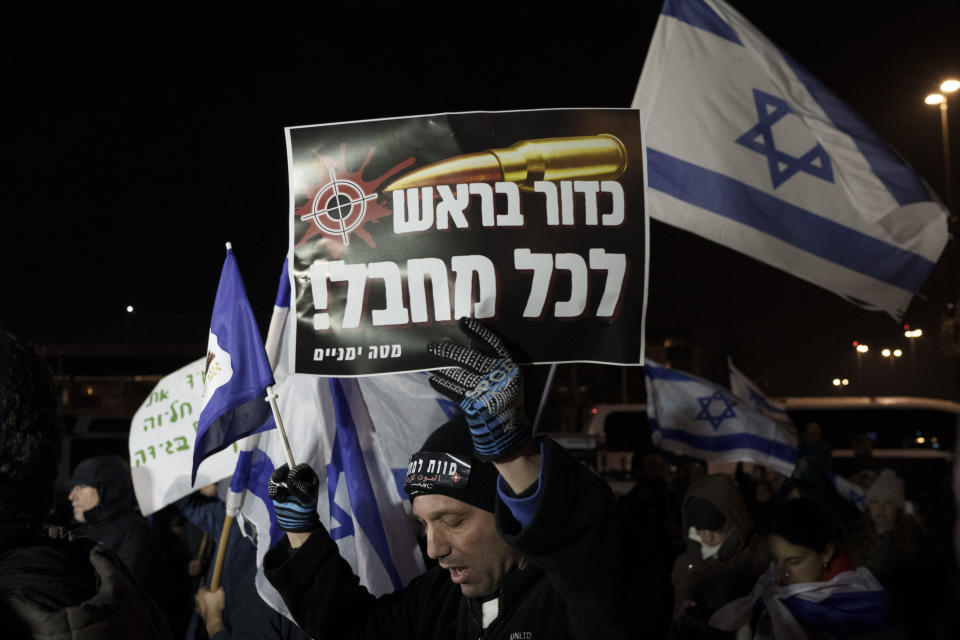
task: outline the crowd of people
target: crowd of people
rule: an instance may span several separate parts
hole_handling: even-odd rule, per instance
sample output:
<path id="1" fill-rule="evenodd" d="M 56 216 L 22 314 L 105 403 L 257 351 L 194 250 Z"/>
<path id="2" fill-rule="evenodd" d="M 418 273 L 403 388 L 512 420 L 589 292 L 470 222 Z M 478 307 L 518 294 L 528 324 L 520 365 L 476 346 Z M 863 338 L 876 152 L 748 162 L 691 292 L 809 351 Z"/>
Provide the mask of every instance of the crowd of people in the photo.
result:
<path id="1" fill-rule="evenodd" d="M 318 519 L 319 480 L 310 466 L 279 467 L 270 479 L 269 492 L 283 537 L 266 555 L 262 570 L 283 598 L 293 620 L 268 607 L 256 592 L 256 532 L 233 523 L 220 588 L 209 588 L 214 557 L 226 514 L 214 484 L 180 500 L 148 520 L 139 515 L 125 460 L 100 455 L 78 463 L 65 487 L 54 486 L 62 434 L 52 376 L 39 355 L 5 332 L 0 335 L 0 626 L 12 638 L 439 638 L 673 638 L 938 638 L 958 632 L 947 612 L 957 604 L 955 561 L 941 540 L 930 534 L 901 477 L 865 454 L 849 479 L 865 494 L 861 506 L 840 497 L 832 488 L 831 452 L 817 424 L 805 427 L 797 470 L 790 478 L 757 465 L 738 465 L 734 474 L 707 473 L 705 464 L 647 447 L 634 456 L 635 487 L 617 499 L 609 485 L 548 438 L 533 438 L 521 401 L 520 372 L 499 337 L 477 321 L 460 321 L 468 344 L 445 341 L 428 344 L 428 350 L 444 367 L 431 380 L 436 389 L 459 403 L 463 412 L 437 429 L 412 456 L 405 487 L 413 515 L 423 529 L 427 571 L 396 592 L 377 599 L 366 591 Z M 55 523 L 55 495 L 65 491 L 71 506 L 70 521 Z"/>

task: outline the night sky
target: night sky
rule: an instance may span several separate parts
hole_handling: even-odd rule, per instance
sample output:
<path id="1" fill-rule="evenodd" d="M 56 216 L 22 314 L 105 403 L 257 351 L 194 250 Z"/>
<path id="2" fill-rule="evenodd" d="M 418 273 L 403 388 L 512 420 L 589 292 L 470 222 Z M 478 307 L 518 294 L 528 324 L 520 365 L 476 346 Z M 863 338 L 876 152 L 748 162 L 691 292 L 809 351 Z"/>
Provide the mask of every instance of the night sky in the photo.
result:
<path id="1" fill-rule="evenodd" d="M 454 111 L 629 106 L 661 3 L 639 2 L 629 17 L 614 14 L 619 4 L 569 10 L 552 3 L 541 9 L 476 8 L 386 15 L 373 10 L 326 14 L 322 20 L 275 13 L 243 28 L 200 16 L 131 15 L 109 19 L 7 24 L 0 29 L 4 121 L 3 150 L 0 325 L 40 345 L 151 343 L 203 347 L 226 240 L 232 241 L 255 309 L 266 319 L 287 245 L 288 197 L 283 126 Z M 829 394 L 828 378 L 853 374 L 852 339 L 901 346 L 902 327 L 883 314 L 864 311 L 823 290 L 685 232 L 654 222 L 652 226 L 648 334 L 653 341 L 674 334 L 704 342 L 703 371 L 720 381 L 726 355 L 777 395 Z M 901 153 L 941 197 L 945 197 L 939 113 L 922 101 L 946 76 L 960 76 L 960 2 L 732 2 L 754 25 L 831 88 Z M 941 356 L 936 343 L 940 313 L 955 296 L 946 253 L 904 320 L 926 331 L 914 363 L 874 371 L 871 392 L 956 396 L 952 365 Z M 950 118 L 955 140 L 960 139 L 960 99 Z"/>

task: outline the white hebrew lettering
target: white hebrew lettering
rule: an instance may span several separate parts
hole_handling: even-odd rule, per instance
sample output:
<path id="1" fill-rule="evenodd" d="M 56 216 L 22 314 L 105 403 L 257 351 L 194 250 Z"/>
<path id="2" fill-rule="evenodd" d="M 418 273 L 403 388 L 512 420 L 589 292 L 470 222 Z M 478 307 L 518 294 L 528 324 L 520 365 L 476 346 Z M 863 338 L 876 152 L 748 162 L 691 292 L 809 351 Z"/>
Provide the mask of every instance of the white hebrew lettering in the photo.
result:
<path id="1" fill-rule="evenodd" d="M 569 300 L 555 302 L 554 315 L 559 318 L 580 316 L 586 307 L 586 303 L 588 291 L 588 269 L 585 261 L 580 255 L 572 253 L 558 253 L 555 257 L 555 269 L 560 270 L 566 270 L 571 272 L 571 292 Z"/>
<path id="2" fill-rule="evenodd" d="M 494 226 L 494 197 L 493 190 L 490 185 L 483 183 L 470 183 L 469 190 L 472 195 L 479 195 L 481 202 L 481 222 L 484 227 Z"/>
<path id="3" fill-rule="evenodd" d="M 513 226 L 523 227 L 525 222 L 520 209 L 520 193 L 517 184 L 512 182 L 497 182 L 495 185 L 495 192 L 507 195 L 507 214 L 501 214 L 496 216 L 496 222 L 498 227 Z"/>
<path id="4" fill-rule="evenodd" d="M 455 291 L 454 316 L 458 318 L 463 317 L 473 317 L 479 319 L 494 317 L 496 310 L 496 274 L 493 262 L 485 256 L 479 255 L 453 256 L 451 263 L 452 270 L 455 274 Z M 478 275 L 479 302 L 473 303 L 473 273 Z"/>
<path id="5" fill-rule="evenodd" d="M 410 300 L 410 314 L 412 322 L 417 323 L 427 322 L 428 318 L 426 298 L 426 277 L 429 276 L 432 290 L 434 317 L 436 321 L 451 321 L 450 308 L 450 295 L 448 285 L 447 268 L 444 262 L 438 258 L 424 258 L 422 259 L 412 259 L 407 262 L 407 282 Z"/>
<path id="6" fill-rule="evenodd" d="M 467 184 L 457 184 L 455 197 L 449 185 L 437 185 L 437 191 L 441 199 L 436 208 L 436 229 L 443 230 L 448 229 L 448 216 L 457 228 L 468 228 L 468 223 L 464 214 L 465 209 L 469 206 L 469 190 Z"/>
<path id="7" fill-rule="evenodd" d="M 329 281 L 334 282 L 347 282 L 346 302 L 341 327 L 345 329 L 350 329 L 359 327 L 363 309 L 367 274 L 366 264 L 346 264 L 342 261 L 330 261 L 329 266 Z"/>
<path id="8" fill-rule="evenodd" d="M 519 270 L 533 270 L 533 276 L 526 306 L 522 317 L 537 318 L 542 315 L 550 285 L 553 271 L 553 255 L 546 253 L 532 253 L 528 248 L 519 248 L 514 250 L 514 267 Z"/>
<path id="9" fill-rule="evenodd" d="M 403 295 L 402 284 L 399 266 L 393 261 L 370 263 L 367 269 L 367 278 L 379 278 L 384 281 L 386 304 L 385 309 L 371 311 L 373 326 L 392 325 L 401 325 L 409 323 L 409 313 L 403 302 Z"/>
<path id="10" fill-rule="evenodd" d="M 598 224 L 597 197 L 600 187 L 599 182 L 595 181 L 574 181 L 573 186 L 575 192 L 580 192 L 584 194 L 585 210 L 585 224 L 594 226 Z"/>
<path id="11" fill-rule="evenodd" d="M 536 181 L 534 184 L 534 191 L 543 194 L 545 198 L 545 207 L 547 224 L 551 226 L 556 226 L 560 224 L 559 215 L 559 209 L 557 189 L 556 185 L 552 182 L 548 181 Z"/>
<path id="12" fill-rule="evenodd" d="M 589 252 L 590 269 L 595 270 L 602 269 L 608 271 L 604 291 L 596 313 L 597 317 L 613 317 L 619 303 L 626 271 L 626 254 L 607 253 L 601 248 L 591 248 Z"/>
<path id="13" fill-rule="evenodd" d="M 602 181 L 600 184 L 600 191 L 611 193 L 613 202 L 611 212 L 602 215 L 601 221 L 604 226 L 616 226 L 622 224 L 625 218 L 625 198 L 622 185 L 618 182 L 614 181 Z"/>

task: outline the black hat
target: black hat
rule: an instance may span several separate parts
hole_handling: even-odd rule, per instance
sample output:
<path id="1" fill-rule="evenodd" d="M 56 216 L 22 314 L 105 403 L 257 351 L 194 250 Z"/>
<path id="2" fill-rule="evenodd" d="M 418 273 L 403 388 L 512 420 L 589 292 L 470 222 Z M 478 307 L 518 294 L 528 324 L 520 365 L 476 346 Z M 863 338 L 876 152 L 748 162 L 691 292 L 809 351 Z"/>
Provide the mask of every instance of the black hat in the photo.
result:
<path id="1" fill-rule="evenodd" d="M 694 496 L 690 496 L 687 501 L 686 508 L 687 524 L 697 529 L 715 531 L 721 531 L 726 521 L 726 517 L 717 507 L 707 500 Z"/>
<path id="2" fill-rule="evenodd" d="M 419 451 L 411 457 L 405 484 L 405 490 L 410 499 L 422 494 L 442 494 L 492 513 L 495 508 L 497 471 L 493 464 L 476 459 L 468 427 L 461 413 L 431 433 Z"/>

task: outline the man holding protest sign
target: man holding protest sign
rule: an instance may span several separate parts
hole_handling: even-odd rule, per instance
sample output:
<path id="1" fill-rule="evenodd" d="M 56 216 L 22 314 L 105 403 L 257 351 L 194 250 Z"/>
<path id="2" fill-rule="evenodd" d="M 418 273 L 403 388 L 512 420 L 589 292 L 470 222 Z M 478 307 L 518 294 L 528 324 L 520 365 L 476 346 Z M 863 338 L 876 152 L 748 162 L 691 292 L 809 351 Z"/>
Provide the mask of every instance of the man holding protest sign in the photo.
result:
<path id="1" fill-rule="evenodd" d="M 377 600 L 362 587 L 319 522 L 316 510 L 319 481 L 307 465 L 281 466 L 270 479 L 270 489 L 279 523 L 288 533 L 265 557 L 266 573 L 303 629 L 316 637 L 393 638 L 464 638 L 485 637 L 626 638 L 630 627 L 623 594 L 631 576 L 620 564 L 620 541 L 613 495 L 605 483 L 567 455 L 560 446 L 548 439 L 534 441 L 521 404 L 520 372 L 500 338 L 477 321 L 466 319 L 459 321 L 473 348 L 446 341 L 432 342 L 427 349 L 432 356 L 453 367 L 441 370 L 431 381 L 437 389 L 458 401 L 464 413 L 436 430 L 411 459 L 405 484 L 416 518 L 425 526 L 428 555 L 439 564 L 398 591 Z"/>

